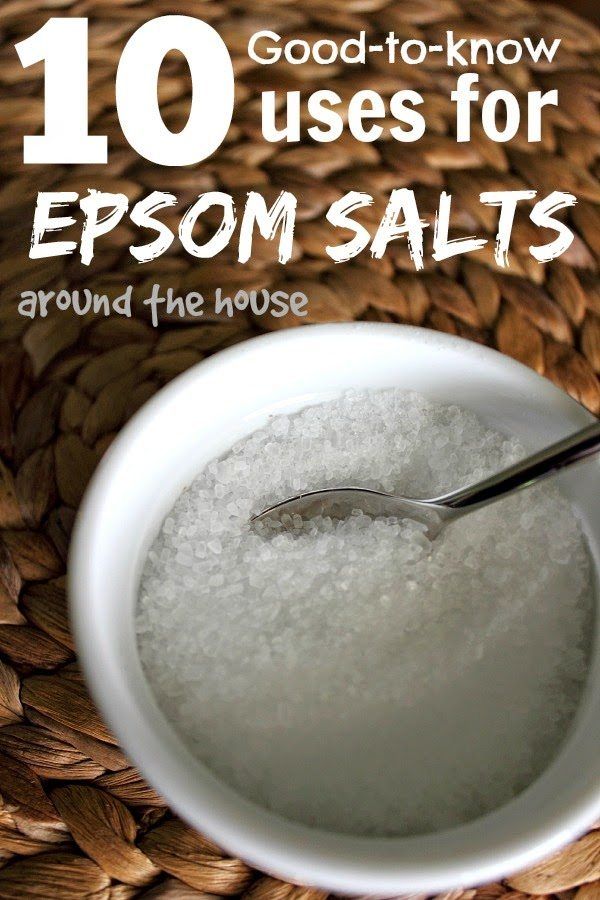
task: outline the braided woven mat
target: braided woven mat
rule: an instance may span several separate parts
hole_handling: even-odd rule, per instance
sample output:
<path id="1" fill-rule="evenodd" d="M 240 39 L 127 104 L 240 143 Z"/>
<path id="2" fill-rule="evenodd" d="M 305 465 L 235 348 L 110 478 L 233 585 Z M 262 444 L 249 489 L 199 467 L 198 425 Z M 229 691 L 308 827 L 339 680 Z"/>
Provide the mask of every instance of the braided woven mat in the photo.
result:
<path id="1" fill-rule="evenodd" d="M 0 750 L 0 898 L 191 898 L 242 894 L 250 900 L 318 900 L 323 894 L 270 879 L 227 856 L 172 816 L 163 802 L 132 768 L 92 706 L 80 676 L 67 620 L 64 587 L 65 560 L 74 513 L 95 465 L 123 423 L 168 380 L 212 352 L 271 327 L 296 323 L 248 316 L 191 323 L 169 321 L 154 330 L 145 318 L 80 318 L 59 314 L 34 321 L 16 315 L 17 296 L 26 288 L 88 287 L 113 294 L 130 282 L 143 291 L 155 281 L 181 290 L 274 287 L 303 290 L 309 296 L 309 321 L 374 320 L 411 322 L 492 344 L 550 378 L 593 411 L 600 412 L 600 182 L 600 74 L 600 34 L 560 8 L 511 0 L 395 0 L 314 0 L 310 3 L 224 0 L 4 0 L 0 6 L 0 126 L 1 130 L 0 241 Z M 88 187 L 127 193 L 132 201 L 154 189 L 173 190 L 184 209 L 201 191 L 220 187 L 241 202 L 251 187 L 273 198 L 284 188 L 298 193 L 300 206 L 294 260 L 284 269 L 274 262 L 273 247 L 256 240 L 252 262 L 240 267 L 226 251 L 208 265 L 171 252 L 148 266 L 138 266 L 126 252 L 134 232 L 125 224 L 103 239 L 92 266 L 85 270 L 72 258 L 30 261 L 27 252 L 36 192 L 59 188 L 83 191 Z M 246 55 L 247 36 L 262 27 L 303 38 L 389 31 L 433 42 L 447 27 L 470 37 L 562 37 L 563 45 L 553 65 L 498 67 L 480 72 L 484 88 L 506 86 L 520 93 L 532 87 L 559 88 L 560 108 L 547 108 L 542 145 L 530 146 L 521 134 L 508 145 L 492 144 L 476 128 L 473 143 L 457 145 L 452 135 L 448 73 L 428 64 L 409 71 L 379 65 L 343 70 L 338 66 L 258 67 Z M 163 169 L 144 163 L 123 141 L 114 112 L 114 72 L 121 47 L 135 28 L 150 17 L 171 12 L 195 14 L 216 25 L 236 59 L 236 111 L 227 142 L 216 155 L 196 169 Z M 544 267 L 530 258 L 528 246 L 540 240 L 525 214 L 516 215 L 510 271 L 496 269 L 490 251 L 455 259 L 416 275 L 404 247 L 392 244 L 381 261 L 366 258 L 334 268 L 322 249 L 331 239 L 322 214 L 347 189 L 366 190 L 384 203 L 391 188 L 413 186 L 421 209 L 430 219 L 442 188 L 453 192 L 457 233 L 494 235 L 496 212 L 474 200 L 480 191 L 534 187 L 544 196 L 553 189 L 572 191 L 580 200 L 570 215 L 577 239 L 561 260 Z M 56 14 L 90 17 L 91 133 L 109 134 L 109 166 L 25 168 L 22 164 L 22 136 L 40 128 L 43 106 L 41 71 L 20 69 L 12 46 Z M 265 89 L 332 87 L 345 97 L 366 86 L 388 96 L 409 80 L 426 97 L 429 130 L 417 145 L 365 144 L 344 137 L 333 145 L 274 146 L 261 142 L 258 94 Z M 528 893 L 589 900 L 600 899 L 600 830 L 593 830 L 553 859 L 504 883 L 452 893 L 452 900 L 524 900 Z M 166 123 L 176 131 L 186 120 L 190 81 L 180 58 L 166 59 L 160 86 Z"/>

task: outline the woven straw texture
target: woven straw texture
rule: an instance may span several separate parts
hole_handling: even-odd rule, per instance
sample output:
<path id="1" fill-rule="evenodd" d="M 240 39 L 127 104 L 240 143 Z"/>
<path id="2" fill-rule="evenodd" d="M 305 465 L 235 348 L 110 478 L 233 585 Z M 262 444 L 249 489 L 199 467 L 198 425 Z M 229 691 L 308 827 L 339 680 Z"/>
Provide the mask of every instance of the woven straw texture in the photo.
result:
<path id="1" fill-rule="evenodd" d="M 26 288 L 90 287 L 113 294 L 130 282 L 143 298 L 154 281 L 179 289 L 299 288 L 309 296 L 309 321 L 377 320 L 411 322 L 488 343 L 543 373 L 596 413 L 600 412 L 600 211 L 600 112 L 600 34 L 560 8 L 511 0 L 395 0 L 314 0 L 310 3 L 221 0 L 3 0 L 0 6 L 0 117 L 2 136 L 0 314 L 0 898 L 190 898 L 242 894 L 249 900 L 317 900 L 321 893 L 275 881 L 230 858 L 178 821 L 132 768 L 92 706 L 80 676 L 67 620 L 64 586 L 65 560 L 73 517 L 89 477 L 120 426 L 166 381 L 212 352 L 271 327 L 298 323 L 241 314 L 232 319 L 168 322 L 151 329 L 142 308 L 134 319 L 79 318 L 58 314 L 33 322 L 16 314 L 17 295 Z M 84 270 L 74 257 L 32 262 L 26 257 L 36 192 L 60 187 L 84 192 L 87 187 L 124 192 L 134 201 L 155 188 L 175 192 L 183 210 L 202 191 L 218 187 L 233 194 L 241 206 L 249 188 L 273 198 L 284 188 L 300 196 L 294 260 L 282 269 L 270 244 L 256 240 L 251 263 L 241 267 L 228 250 L 207 265 L 174 250 L 148 266 L 138 266 L 126 252 L 136 233 L 125 224 L 103 240 L 91 267 Z M 123 43 L 138 25 L 153 16 L 172 12 L 194 14 L 216 25 L 235 57 L 236 113 L 226 144 L 199 168 L 165 170 L 144 162 L 123 141 L 114 110 L 114 72 Z M 559 88 L 560 108 L 546 110 L 542 145 L 528 145 L 522 133 L 508 145 L 491 144 L 476 127 L 472 143 L 457 145 L 452 134 L 451 78 L 442 66 L 390 67 L 256 66 L 247 60 L 246 38 L 261 27 L 301 37 L 349 36 L 364 28 L 372 35 L 389 31 L 435 43 L 447 27 L 466 37 L 561 37 L 564 44 L 553 65 L 481 68 L 484 89 L 506 86 L 521 96 L 532 87 Z M 533 187 L 543 196 L 555 189 L 572 191 L 580 200 L 569 216 L 577 238 L 562 259 L 544 268 L 529 257 L 528 246 L 544 240 L 520 211 L 514 225 L 511 270 L 496 269 L 490 249 L 415 273 L 404 245 L 394 243 L 380 262 L 363 257 L 335 268 L 323 250 L 332 237 L 322 214 L 346 190 L 365 190 L 377 196 L 370 223 L 377 222 L 392 187 L 413 186 L 422 212 L 431 220 L 441 188 L 453 192 L 455 233 L 494 236 L 497 212 L 476 202 L 479 191 Z M 50 15 L 90 16 L 91 132 L 109 135 L 109 166 L 25 168 L 22 164 L 22 135 L 40 130 L 43 108 L 41 68 L 20 69 L 12 44 L 39 29 Z M 331 86 L 345 98 L 367 86 L 386 96 L 407 85 L 425 93 L 428 133 L 417 145 L 363 144 L 345 136 L 333 145 L 274 146 L 261 141 L 259 99 L 262 89 L 312 89 Z M 600 900 L 600 830 L 594 830 L 551 860 L 504 883 L 452 894 L 452 900 L 526 900 L 527 893 Z M 160 89 L 165 119 L 173 131 L 183 127 L 188 111 L 189 75 L 177 56 L 164 61 Z"/>

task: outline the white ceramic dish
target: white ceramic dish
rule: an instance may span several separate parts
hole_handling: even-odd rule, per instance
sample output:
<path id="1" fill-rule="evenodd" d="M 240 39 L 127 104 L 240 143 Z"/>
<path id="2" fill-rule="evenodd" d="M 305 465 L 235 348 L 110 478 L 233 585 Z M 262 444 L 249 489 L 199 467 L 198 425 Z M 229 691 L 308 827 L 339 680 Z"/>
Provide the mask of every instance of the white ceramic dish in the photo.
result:
<path id="1" fill-rule="evenodd" d="M 329 834 L 291 823 L 248 802 L 218 780 L 190 754 L 158 708 L 144 678 L 137 655 L 133 623 L 138 580 L 147 547 L 179 492 L 207 462 L 226 451 L 237 439 L 262 425 L 269 414 L 292 411 L 338 394 L 349 387 L 373 388 L 397 385 L 470 408 L 491 425 L 519 437 L 528 448 L 535 449 L 587 424 L 593 417 L 567 395 L 525 367 L 489 349 L 447 335 L 403 326 L 375 324 L 342 324 L 289 330 L 240 344 L 189 370 L 151 400 L 122 431 L 100 466 L 85 497 L 76 526 L 70 558 L 70 604 L 77 645 L 85 675 L 98 706 L 133 761 L 183 818 L 229 851 L 276 876 L 342 893 L 391 895 L 411 891 L 432 893 L 496 879 L 529 865 L 579 834 L 600 815 L 600 665 L 597 634 L 588 690 L 574 726 L 553 763 L 531 787 L 501 809 L 465 826 L 429 836 L 393 839 L 362 838 Z M 581 513 L 598 573 L 600 569 L 600 510 L 598 502 L 598 462 L 590 461 L 562 478 L 562 486 Z"/>

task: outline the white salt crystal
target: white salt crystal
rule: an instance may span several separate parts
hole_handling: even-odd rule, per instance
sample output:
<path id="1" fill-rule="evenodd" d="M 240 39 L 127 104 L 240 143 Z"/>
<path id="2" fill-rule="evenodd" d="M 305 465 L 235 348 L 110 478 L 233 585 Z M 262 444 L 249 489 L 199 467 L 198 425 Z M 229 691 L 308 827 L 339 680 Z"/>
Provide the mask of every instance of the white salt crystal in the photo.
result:
<path id="1" fill-rule="evenodd" d="M 290 530 L 249 525 L 249 515 L 297 491 L 353 483 L 414 496 L 432 496 L 469 483 L 514 462 L 524 451 L 517 442 L 488 429 L 464 409 L 436 404 L 416 394 L 392 389 L 371 393 L 356 391 L 293 416 L 275 416 L 266 427 L 238 442 L 227 457 L 211 462 L 177 501 L 149 553 L 142 576 L 137 614 L 138 645 L 144 669 L 161 707 L 195 753 L 240 793 L 294 820 L 335 831 L 379 835 L 421 833 L 458 825 L 502 804 L 530 784 L 554 756 L 575 713 L 586 675 L 593 599 L 589 558 L 575 515 L 557 489 L 548 482 L 459 520 L 431 545 L 419 524 L 395 519 L 372 520 L 358 509 L 344 521 L 290 519 Z"/>

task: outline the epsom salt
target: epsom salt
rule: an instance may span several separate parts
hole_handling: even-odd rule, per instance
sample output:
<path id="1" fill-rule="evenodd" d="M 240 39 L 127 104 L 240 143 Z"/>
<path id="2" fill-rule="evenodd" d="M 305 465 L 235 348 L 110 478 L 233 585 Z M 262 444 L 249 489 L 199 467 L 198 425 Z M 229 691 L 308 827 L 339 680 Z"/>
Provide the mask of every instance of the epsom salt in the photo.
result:
<path id="1" fill-rule="evenodd" d="M 517 442 L 488 429 L 466 410 L 434 403 L 417 394 L 391 389 L 378 392 L 354 392 L 290 416 L 278 416 L 206 467 L 178 499 L 149 552 L 142 576 L 136 628 L 142 664 L 161 708 L 198 757 L 241 794 L 289 818 L 326 829 L 357 834 L 394 835 L 426 832 L 465 822 L 507 801 L 535 778 L 557 752 L 576 709 L 586 674 L 592 603 L 590 566 L 582 535 L 570 505 L 549 482 L 454 522 L 432 545 L 417 523 L 354 515 L 341 522 L 319 517 L 282 532 L 250 526 L 249 517 L 269 504 L 307 488 L 351 484 L 427 497 L 474 481 L 515 461 L 524 451 Z"/>

